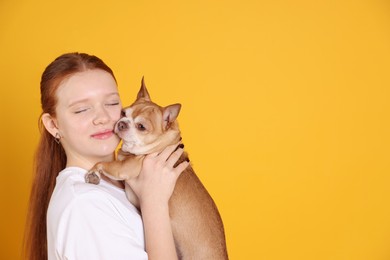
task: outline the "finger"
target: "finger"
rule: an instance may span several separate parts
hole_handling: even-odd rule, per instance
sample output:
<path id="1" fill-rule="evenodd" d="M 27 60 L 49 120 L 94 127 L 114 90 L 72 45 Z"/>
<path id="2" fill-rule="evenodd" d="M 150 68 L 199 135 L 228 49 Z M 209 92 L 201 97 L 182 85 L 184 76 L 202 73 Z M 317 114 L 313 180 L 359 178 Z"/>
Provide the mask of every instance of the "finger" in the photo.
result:
<path id="1" fill-rule="evenodd" d="M 154 152 L 147 155 L 149 157 L 157 157 L 159 154 L 159 152 Z"/>
<path id="2" fill-rule="evenodd" d="M 166 162 L 168 167 L 173 167 L 179 159 L 181 155 L 182 155 L 184 151 L 183 148 L 185 146 L 180 146 L 182 147 L 178 147 L 178 149 L 172 153 Z"/>
<path id="3" fill-rule="evenodd" d="M 184 147 L 184 145 L 180 142 L 176 143 L 177 144 L 167 146 L 159 155 L 159 157 L 162 159 L 160 160 L 166 161 L 175 150 L 180 146 Z"/>
<path id="4" fill-rule="evenodd" d="M 180 176 L 180 175 L 190 164 L 190 162 L 189 161 L 185 161 L 181 163 L 175 168 L 174 167 L 174 172 L 178 175 L 176 176 Z"/>

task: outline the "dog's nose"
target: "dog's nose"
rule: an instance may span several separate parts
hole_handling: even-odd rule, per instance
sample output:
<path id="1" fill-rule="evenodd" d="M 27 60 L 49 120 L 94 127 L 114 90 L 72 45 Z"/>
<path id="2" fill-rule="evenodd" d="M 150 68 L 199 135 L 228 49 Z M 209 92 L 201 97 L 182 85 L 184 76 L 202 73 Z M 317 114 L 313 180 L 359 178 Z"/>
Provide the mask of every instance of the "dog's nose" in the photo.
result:
<path id="1" fill-rule="evenodd" d="M 119 131 L 122 131 L 127 129 L 128 128 L 128 124 L 125 122 L 122 121 L 118 122 L 118 123 L 117 127 Z"/>

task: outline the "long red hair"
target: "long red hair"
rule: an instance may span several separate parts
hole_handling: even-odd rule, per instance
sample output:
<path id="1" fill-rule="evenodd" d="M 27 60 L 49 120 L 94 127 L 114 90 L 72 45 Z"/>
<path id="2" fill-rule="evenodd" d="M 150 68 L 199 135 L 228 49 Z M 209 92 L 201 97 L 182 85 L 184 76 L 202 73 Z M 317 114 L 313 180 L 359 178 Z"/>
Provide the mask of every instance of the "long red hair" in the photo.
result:
<path id="1" fill-rule="evenodd" d="M 56 142 L 54 137 L 46 130 L 39 117 L 39 125 L 41 135 L 35 156 L 33 183 L 31 190 L 25 237 L 25 258 L 31 260 L 45 260 L 48 258 L 47 253 L 47 241 L 46 218 L 50 198 L 54 189 L 58 173 L 66 167 L 66 155 L 64 150 L 61 145 Z M 47 113 L 54 117 L 56 116 L 57 94 L 57 90 L 62 81 L 75 73 L 85 71 L 91 69 L 100 69 L 110 73 L 115 80 L 112 70 L 98 57 L 82 53 L 68 53 L 60 56 L 47 66 L 42 75 L 40 85 L 42 114 Z"/>

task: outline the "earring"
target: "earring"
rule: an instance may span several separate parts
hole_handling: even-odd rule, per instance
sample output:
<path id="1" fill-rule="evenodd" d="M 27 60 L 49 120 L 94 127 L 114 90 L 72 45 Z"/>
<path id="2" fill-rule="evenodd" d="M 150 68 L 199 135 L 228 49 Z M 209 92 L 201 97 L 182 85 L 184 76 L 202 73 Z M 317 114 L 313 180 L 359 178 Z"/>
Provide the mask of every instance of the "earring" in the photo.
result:
<path id="1" fill-rule="evenodd" d="M 59 133 L 57 132 L 54 138 L 55 138 L 55 142 L 58 144 L 60 144 L 61 137 Z"/>

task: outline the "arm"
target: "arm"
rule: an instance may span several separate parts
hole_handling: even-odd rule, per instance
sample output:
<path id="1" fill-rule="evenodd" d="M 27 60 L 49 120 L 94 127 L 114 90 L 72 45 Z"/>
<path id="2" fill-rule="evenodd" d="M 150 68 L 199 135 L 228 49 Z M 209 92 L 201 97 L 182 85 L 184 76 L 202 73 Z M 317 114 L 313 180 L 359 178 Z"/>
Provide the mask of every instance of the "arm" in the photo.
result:
<path id="1" fill-rule="evenodd" d="M 178 259 L 176 252 L 172 231 L 169 216 L 169 212 L 168 205 L 152 205 L 154 204 L 147 205 L 143 204 L 145 205 L 141 205 L 141 209 L 143 218 L 145 233 L 146 252 L 148 253 L 149 260 L 164 259 Z"/>
<path id="2" fill-rule="evenodd" d="M 137 178 L 129 180 L 128 183 L 140 199 L 141 210 L 143 219 L 145 232 L 146 250 L 150 260 L 161 259 L 177 259 L 176 251 L 170 222 L 168 202 L 173 192 L 176 181 L 180 174 L 189 164 L 189 162 L 184 162 L 180 164 L 175 168 L 173 167 L 183 152 L 182 148 L 175 150 L 178 144 L 168 147 L 159 154 L 155 153 L 145 157 L 140 175 Z"/>

